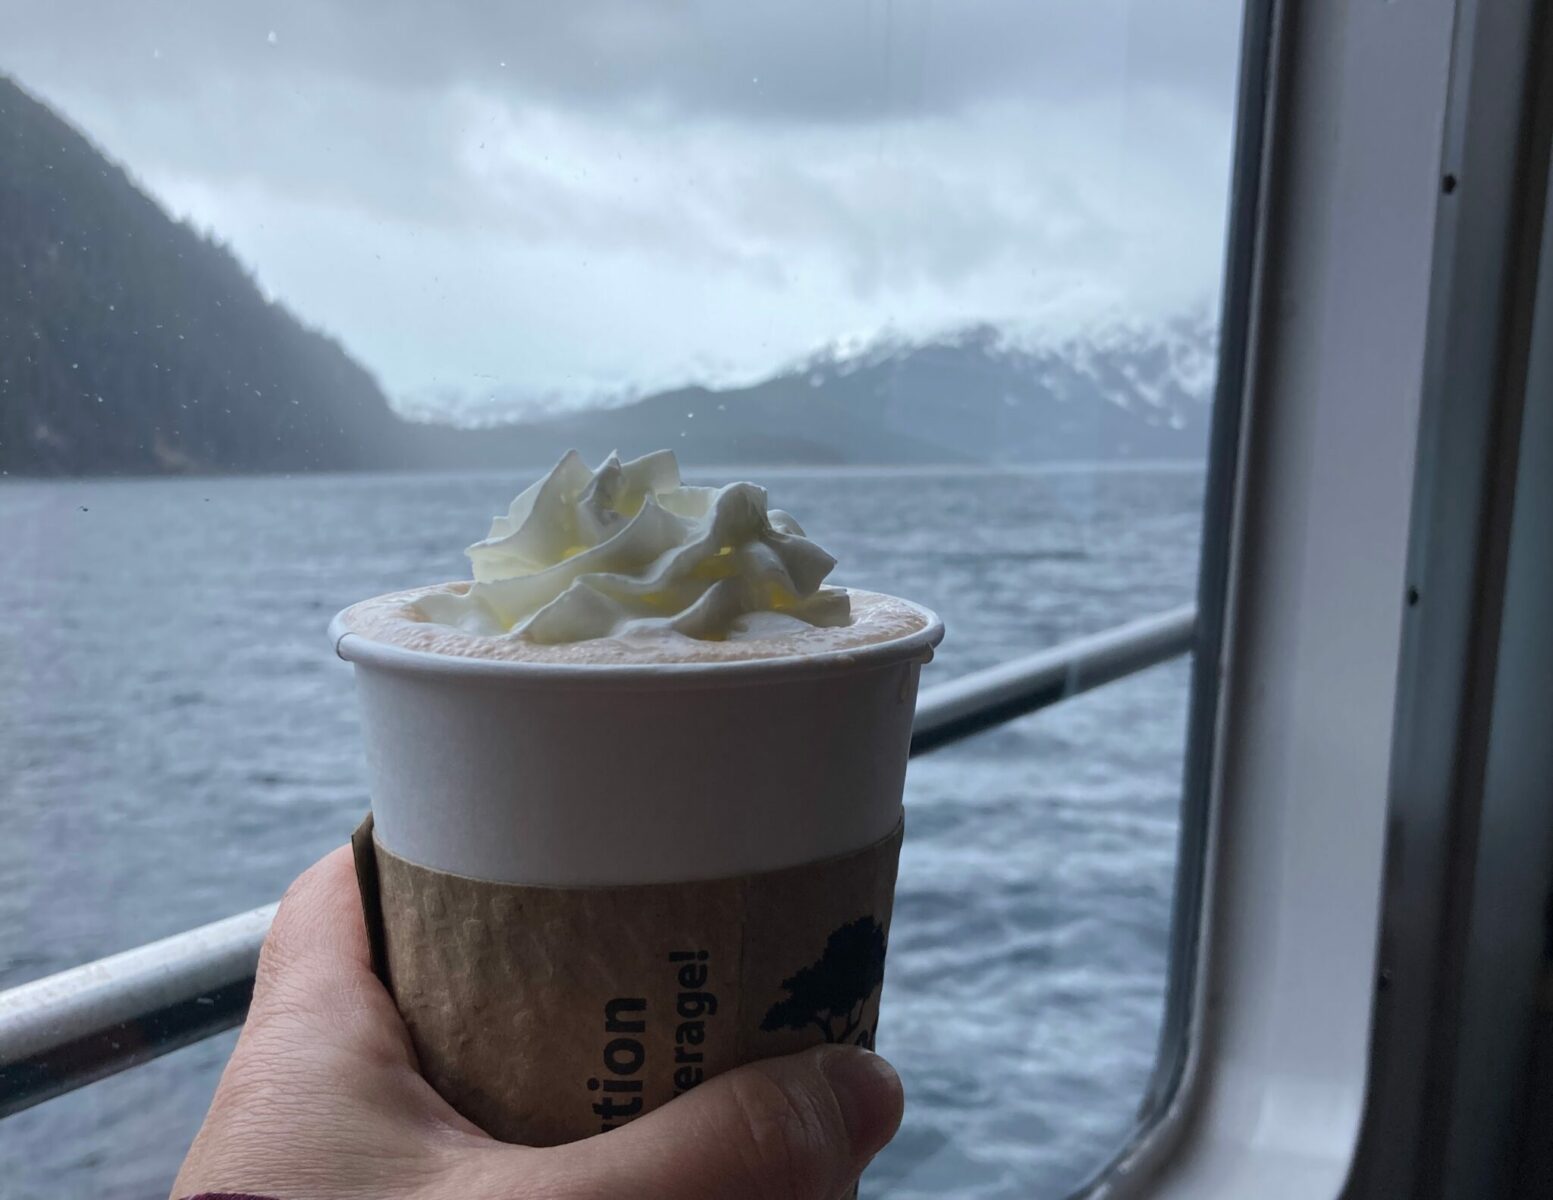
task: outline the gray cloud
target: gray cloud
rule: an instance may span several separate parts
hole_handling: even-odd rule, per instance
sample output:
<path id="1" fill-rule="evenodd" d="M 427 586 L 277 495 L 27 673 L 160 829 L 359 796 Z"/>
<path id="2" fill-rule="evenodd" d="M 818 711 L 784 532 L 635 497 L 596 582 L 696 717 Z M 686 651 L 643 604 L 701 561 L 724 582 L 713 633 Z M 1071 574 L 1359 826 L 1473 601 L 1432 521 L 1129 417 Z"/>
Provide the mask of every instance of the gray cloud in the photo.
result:
<path id="1" fill-rule="evenodd" d="M 6 58 L 89 74 L 111 90 L 160 91 L 187 99 L 215 78 L 243 78 L 257 85 L 348 81 L 378 88 L 436 92 L 464 84 L 519 102 L 542 100 L 568 106 L 641 107 L 684 116 L 711 112 L 738 119 L 872 123 L 885 119 L 957 112 L 965 106 L 1014 96 L 1061 104 L 1112 89 L 1120 73 L 1138 87 L 1165 86 L 1222 106 L 1226 64 L 1234 50 L 1236 7 L 1221 0 L 1020 0 L 727 3 L 721 0 L 589 0 L 585 3 L 468 3 L 432 5 L 420 0 L 282 0 L 264 5 L 174 0 L 102 5 L 98 0 L 57 0 L 49 5 L 9 2 Z"/>
<path id="2" fill-rule="evenodd" d="M 716 371 L 755 373 L 842 333 L 936 328 L 981 318 L 1068 327 L 1101 314 L 1150 315 L 1199 301 L 1217 285 L 1237 16 L 1228 0 L 804 4 L 635 0 L 509 5 L 377 3 L 99 4 L 68 0 L 45 6 L 0 3 L 0 67 L 57 105 L 173 208 L 229 239 L 270 290 L 338 333 L 400 395 L 490 380 L 549 401 Z"/>

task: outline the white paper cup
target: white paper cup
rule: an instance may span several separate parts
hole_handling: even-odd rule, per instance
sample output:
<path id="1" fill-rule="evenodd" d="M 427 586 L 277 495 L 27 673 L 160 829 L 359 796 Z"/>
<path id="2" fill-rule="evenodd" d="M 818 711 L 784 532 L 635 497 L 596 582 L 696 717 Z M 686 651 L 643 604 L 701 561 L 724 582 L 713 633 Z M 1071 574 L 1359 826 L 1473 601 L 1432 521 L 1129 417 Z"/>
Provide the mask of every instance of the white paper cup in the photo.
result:
<path id="1" fill-rule="evenodd" d="M 919 674 L 944 632 L 938 616 L 914 604 L 925 625 L 909 635 L 838 651 L 771 659 L 668 664 L 557 664 L 478 659 L 414 651 L 348 631 L 339 615 L 329 629 L 339 656 L 355 664 L 376 832 L 380 846 L 420 866 L 490 882 L 552 886 L 630 885 L 711 879 L 775 870 L 849 853 L 889 836 L 901 819 L 901 801 Z"/>
<path id="2" fill-rule="evenodd" d="M 839 651 L 772 659 L 652 665 L 540 664 L 418 653 L 348 631 L 339 616 L 331 627 L 338 653 L 357 667 L 375 830 L 357 841 L 363 898 L 376 967 L 399 1005 L 425 1077 L 459 1111 L 501 1140 L 547 1146 L 611 1130 L 726 1069 L 824 1041 L 874 1044 L 901 831 L 901 801 L 919 674 L 944 630 L 934 613 L 916 608 L 924 627 L 908 635 Z"/>

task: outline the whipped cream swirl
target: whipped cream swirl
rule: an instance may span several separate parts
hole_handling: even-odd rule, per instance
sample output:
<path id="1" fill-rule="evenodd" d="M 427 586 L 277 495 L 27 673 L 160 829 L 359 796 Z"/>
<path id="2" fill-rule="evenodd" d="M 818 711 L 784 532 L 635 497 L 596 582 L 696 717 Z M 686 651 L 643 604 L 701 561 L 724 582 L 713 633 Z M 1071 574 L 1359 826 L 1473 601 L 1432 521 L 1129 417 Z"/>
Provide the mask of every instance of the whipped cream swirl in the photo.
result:
<path id="1" fill-rule="evenodd" d="M 717 488 L 682 486 L 674 453 L 665 450 L 623 463 L 614 453 L 594 472 L 572 451 L 545 478 L 518 495 L 505 515 L 494 518 L 488 537 L 468 548 L 475 580 L 466 592 L 434 592 L 415 603 L 425 620 L 481 635 L 514 635 L 544 645 L 669 631 L 704 640 L 770 635 L 802 626 L 846 626 L 852 618 L 847 590 L 821 586 L 836 560 L 809 539 L 789 513 L 767 507 L 767 491 L 749 482 Z"/>

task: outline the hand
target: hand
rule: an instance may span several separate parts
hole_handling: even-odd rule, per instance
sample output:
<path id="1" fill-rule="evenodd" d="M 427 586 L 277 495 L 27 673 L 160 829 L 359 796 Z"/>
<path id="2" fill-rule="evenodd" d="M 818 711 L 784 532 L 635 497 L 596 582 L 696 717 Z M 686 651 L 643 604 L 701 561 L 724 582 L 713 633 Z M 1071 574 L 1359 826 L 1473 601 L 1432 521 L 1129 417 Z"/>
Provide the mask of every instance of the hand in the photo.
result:
<path id="1" fill-rule="evenodd" d="M 175 1198 L 206 1192 L 250 1193 L 285 1200 L 606 1200 L 626 1196 L 647 1200 L 833 1200 L 843 1194 L 899 1125 L 903 1102 L 900 1080 L 881 1057 L 854 1047 L 828 1046 L 730 1071 L 617 1130 L 562 1147 L 532 1148 L 498 1143 L 459 1115 L 421 1078 L 407 1032 L 388 993 L 371 972 L 349 850 L 341 848 L 311 867 L 288 890 L 263 948 L 250 1016 L 172 1191 Z"/>

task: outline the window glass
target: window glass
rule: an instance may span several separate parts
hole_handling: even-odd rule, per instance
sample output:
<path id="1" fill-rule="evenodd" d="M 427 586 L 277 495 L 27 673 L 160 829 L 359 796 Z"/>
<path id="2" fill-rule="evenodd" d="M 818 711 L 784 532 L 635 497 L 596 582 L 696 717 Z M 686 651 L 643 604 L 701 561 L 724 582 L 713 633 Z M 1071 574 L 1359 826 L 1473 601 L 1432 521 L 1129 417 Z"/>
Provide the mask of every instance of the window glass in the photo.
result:
<path id="1" fill-rule="evenodd" d="M 939 610 L 950 631 L 924 687 L 1181 604 L 1193 596 L 1214 360 L 1239 12 L 1230 1 L 790 4 L 585 3 L 547 6 L 355 6 L 328 1 L 253 8 L 55 4 L 12 15 L 0 54 L 0 730 L 0 986 L 10 986 L 274 899 L 292 876 L 346 835 L 367 805 L 349 670 L 331 656 L 322 631 L 333 612 L 357 598 L 468 572 L 460 549 L 568 446 L 591 458 L 673 448 L 692 483 L 754 478 L 839 559 L 836 581 L 908 595 Z M 911 1098 L 905 1128 L 868 1178 L 875 1196 L 1060 1196 L 1103 1162 L 1127 1129 L 1155 1055 L 1164 990 L 1188 677 L 1178 660 L 915 761 L 879 1048 L 900 1065 Z M 0 1152 L 18 1196 L 164 1192 L 231 1044 L 229 1034 L 0 1123 Z"/>

